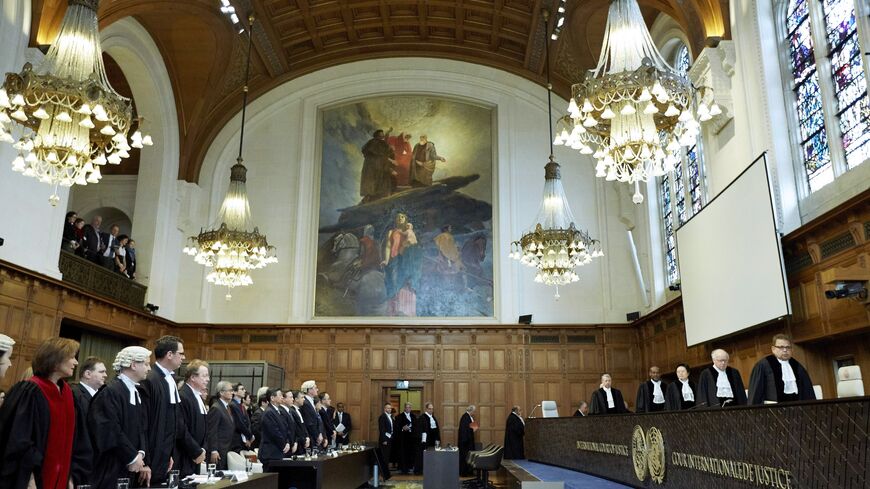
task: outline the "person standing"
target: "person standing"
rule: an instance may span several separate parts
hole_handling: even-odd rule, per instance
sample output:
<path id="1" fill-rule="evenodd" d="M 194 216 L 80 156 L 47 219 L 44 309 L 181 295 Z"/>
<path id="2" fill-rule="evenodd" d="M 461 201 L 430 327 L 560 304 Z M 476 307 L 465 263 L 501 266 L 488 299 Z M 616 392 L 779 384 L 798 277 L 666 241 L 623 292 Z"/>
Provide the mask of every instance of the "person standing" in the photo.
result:
<path id="1" fill-rule="evenodd" d="M 270 402 L 263 415 L 261 430 L 262 438 L 258 455 L 267 471 L 271 471 L 270 462 L 281 460 L 292 453 L 290 440 L 288 438 L 288 425 L 282 417 L 287 415 L 281 413 L 282 409 L 279 405 L 283 403 L 283 393 L 277 389 L 270 389 L 267 394 Z"/>
<path id="2" fill-rule="evenodd" d="M 115 256 L 118 246 L 119 227 L 116 225 L 111 225 L 109 233 L 101 233 L 100 238 L 102 245 L 101 252 L 99 256 L 100 264 L 105 268 L 109 270 L 115 270 Z"/>
<path id="3" fill-rule="evenodd" d="M 145 380 L 141 382 L 142 401 L 148 414 L 148 443 L 146 451 L 151 472 L 152 481 L 156 484 L 161 484 L 167 479 L 169 470 L 173 464 L 172 455 L 177 440 L 182 434 L 177 428 L 181 420 L 179 410 L 180 398 L 174 373 L 181 365 L 185 358 L 183 343 L 177 336 L 162 336 L 156 342 L 154 352 L 156 360 Z"/>
<path id="4" fill-rule="evenodd" d="M 76 411 L 76 440 L 71 471 L 71 475 L 74 485 L 90 485 L 90 475 L 93 469 L 93 455 L 92 446 L 86 423 L 92 398 L 105 384 L 107 376 L 107 370 L 103 361 L 97 357 L 92 356 L 84 360 L 79 366 L 79 383 L 72 388 Z"/>
<path id="5" fill-rule="evenodd" d="M 668 385 L 661 380 L 661 374 L 659 366 L 652 366 L 649 370 L 649 379 L 644 382 L 639 386 L 636 399 L 636 413 L 655 412 L 660 412 L 665 410 L 665 391 Z"/>
<path id="6" fill-rule="evenodd" d="M 578 407 L 578 408 L 573 415 L 575 417 L 584 417 L 589 415 L 589 410 L 588 403 L 585 401 L 581 401 Z"/>
<path id="7" fill-rule="evenodd" d="M 506 421 L 504 448 L 504 459 L 524 459 L 524 432 L 525 424 L 521 414 L 521 410 L 520 406 L 516 405 L 512 409 Z"/>
<path id="8" fill-rule="evenodd" d="M 730 358 L 728 353 L 721 349 L 716 349 L 710 354 L 714 364 L 702 370 L 699 381 L 697 401 L 699 406 L 716 407 L 747 405 L 747 398 L 742 378 L 739 371 L 728 366 Z"/>
<path id="9" fill-rule="evenodd" d="M 305 395 L 300 391 L 292 391 L 293 405 L 290 410 L 294 420 L 297 425 L 297 447 L 296 454 L 304 454 L 306 449 L 311 447 L 312 442 L 307 432 L 301 410 L 302 406 L 307 402 Z"/>
<path id="10" fill-rule="evenodd" d="M 684 364 L 679 364 L 676 369 L 676 373 L 678 380 L 668 385 L 666 395 L 666 409 L 669 411 L 674 411 L 690 409 L 696 406 L 695 398 L 697 390 L 694 382 L 689 379 L 689 374 L 688 365 Z"/>
<path id="11" fill-rule="evenodd" d="M 331 409 L 331 399 L 328 393 L 324 392 L 319 394 L 319 398 L 321 402 L 321 407 L 318 414 L 320 415 L 323 426 L 324 437 L 326 438 L 328 446 L 334 446 L 335 440 L 335 428 L 333 421 Z"/>
<path id="12" fill-rule="evenodd" d="M 777 334 L 772 338 L 771 354 L 759 360 L 750 374 L 748 404 L 756 405 L 774 402 L 777 403 L 816 399 L 812 382 L 806 369 L 796 360 L 792 357 L 793 345 L 790 337 L 784 334 Z"/>
<path id="13" fill-rule="evenodd" d="M 315 407 L 316 402 L 315 399 L 319 394 L 319 390 L 314 380 L 310 380 L 302 383 L 301 390 L 304 395 L 305 401 L 300 407 L 300 410 L 309 439 L 312 447 L 318 447 L 322 445 L 324 437 L 319 427 L 322 422 Z"/>
<path id="14" fill-rule="evenodd" d="M 393 448 L 398 450 L 398 467 L 402 474 L 408 474 L 413 470 L 417 451 L 417 443 L 416 424 L 417 418 L 412 411 L 412 403 L 406 402 L 404 406 L 404 411 L 397 416 L 395 420 L 396 424 L 395 429 L 398 433 L 396 442 Z"/>
<path id="15" fill-rule="evenodd" d="M 250 418 L 245 406 L 243 403 L 247 393 L 246 387 L 240 383 L 234 385 L 233 400 L 230 405 L 233 415 L 237 436 L 233 439 L 232 451 L 240 451 L 250 448 L 253 441 L 253 436 L 250 426 Z"/>
<path id="16" fill-rule="evenodd" d="M 429 448 L 440 446 L 440 426 L 437 420 L 434 416 L 434 406 L 430 401 L 424 405 L 424 412 L 419 416 L 417 424 L 417 433 L 419 436 L 419 448 L 416 455 L 414 474 L 422 474 L 424 469 L 423 462 L 423 453 Z"/>
<path id="17" fill-rule="evenodd" d="M 475 446 L 474 435 L 478 425 L 473 418 L 476 409 L 474 405 L 469 405 L 460 419 L 458 433 L 458 441 L 457 445 L 459 450 L 460 476 L 470 476 L 472 472 L 470 467 L 467 462 L 467 456 L 469 452 L 474 450 Z"/>
<path id="18" fill-rule="evenodd" d="M 601 375 L 601 383 L 600 388 L 593 392 L 591 406 L 591 414 L 619 414 L 628 412 L 621 392 L 617 389 L 612 387 L 612 379 L 610 373 L 605 373 Z"/>
<path id="19" fill-rule="evenodd" d="M 389 465 L 392 445 L 393 443 L 394 421 L 391 414 L 393 406 L 389 403 L 385 403 L 383 412 L 378 419 L 379 434 L 378 447 L 379 454 L 378 455 L 381 469 L 384 480 L 389 480 L 391 476 Z"/>
<path id="20" fill-rule="evenodd" d="M 212 403 L 207 415 L 207 442 L 209 454 L 209 463 L 216 464 L 218 469 L 227 469 L 227 455 L 238 436 L 234 418 L 230 406 L 233 395 L 233 386 L 230 382 L 220 381 L 217 385 L 217 391 L 215 399 Z"/>
<path id="21" fill-rule="evenodd" d="M 94 489 L 116 489 L 117 479 L 137 477 L 139 483 L 147 486 L 150 482 L 151 469 L 146 465 L 147 433 L 147 423 L 148 415 L 142 402 L 138 383 L 144 381 L 150 369 L 149 361 L 151 352 L 143 347 L 133 346 L 122 349 L 116 356 L 112 367 L 119 374 L 93 397 L 88 416 L 88 427 L 93 442 L 94 454 L 94 473 L 91 479 Z"/>
<path id="22" fill-rule="evenodd" d="M 424 187 L 431 186 L 433 182 L 433 175 L 435 171 L 437 162 L 447 162 L 446 158 L 438 155 L 434 143 L 429 140 L 426 134 L 420 136 L 419 141 L 415 146 L 413 150 L 413 160 L 411 163 L 410 175 L 411 185 L 415 187 Z"/>
<path id="23" fill-rule="evenodd" d="M 336 440 L 336 445 L 348 445 L 350 442 L 350 433 L 352 430 L 352 419 L 350 413 L 345 412 L 345 407 L 344 403 L 340 402 L 336 405 L 336 410 L 334 418 L 334 423 L 337 435 Z"/>
<path id="24" fill-rule="evenodd" d="M 184 377 L 185 383 L 180 390 L 180 415 L 183 422 L 183 432 L 176 444 L 173 457 L 181 477 L 197 473 L 199 465 L 205 461 L 206 455 L 207 410 L 201 396 L 202 392 L 206 391 L 210 379 L 208 363 L 201 360 L 195 359 L 186 366 Z"/>
<path id="25" fill-rule="evenodd" d="M 386 140 L 385 132 L 379 129 L 374 132 L 372 137 L 361 149 L 364 158 L 360 181 L 360 194 L 363 204 L 375 201 L 388 196 L 392 193 L 394 179 L 397 173 L 394 168 L 395 164 L 395 153 Z"/>
<path id="26" fill-rule="evenodd" d="M 92 223 L 83 227 L 83 235 L 84 257 L 96 263 L 101 265 L 101 256 L 105 249 L 102 239 L 101 225 L 102 221 L 102 216 L 96 216 L 92 218 Z"/>
<path id="27" fill-rule="evenodd" d="M 72 392 L 69 386 L 63 379 L 71 377 L 78 363 L 76 359 L 80 344 L 74 340 L 63 338 L 50 338 L 37 347 L 32 361 L 33 375 L 29 380 L 19 382 L 11 389 L 0 418 L 0 487 L 19 489 L 34 487 L 42 489 L 67 489 L 70 483 L 70 473 L 76 433 L 76 412 Z"/>

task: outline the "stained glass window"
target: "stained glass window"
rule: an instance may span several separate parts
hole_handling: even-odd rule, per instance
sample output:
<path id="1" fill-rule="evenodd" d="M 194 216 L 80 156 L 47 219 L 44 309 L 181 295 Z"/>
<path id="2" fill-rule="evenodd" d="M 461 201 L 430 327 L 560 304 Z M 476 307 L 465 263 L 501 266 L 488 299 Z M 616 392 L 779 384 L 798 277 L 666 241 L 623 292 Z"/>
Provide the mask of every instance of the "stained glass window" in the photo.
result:
<path id="1" fill-rule="evenodd" d="M 659 184 L 660 204 L 664 235 L 667 275 L 669 284 L 673 284 L 679 281 L 679 272 L 677 264 L 675 236 L 674 237 L 673 215 L 671 199 L 670 176 L 666 174 L 660 178 Z"/>
<path id="2" fill-rule="evenodd" d="M 866 119 L 862 117 L 861 109 L 867 105 L 867 85 L 864 71 L 862 67 L 862 59 L 856 24 L 854 0 L 823 0 L 822 3 L 827 41 L 829 45 L 834 92 L 836 97 L 836 111 L 842 135 L 842 143 L 846 159 L 847 168 L 852 168 L 861 163 L 870 156 L 870 130 Z"/>
<path id="3" fill-rule="evenodd" d="M 701 210 L 702 206 L 702 181 L 700 165 L 700 155 L 697 144 L 687 150 L 686 159 L 686 168 L 692 212 L 693 214 Z"/>
<path id="4" fill-rule="evenodd" d="M 797 116 L 805 171 L 811 191 L 815 191 L 834 179 L 825 125 L 821 94 L 819 86 L 819 77 L 816 67 L 811 32 L 808 0 L 790 0 L 787 16 L 787 39 L 790 49 L 791 71 L 795 86 L 794 90 L 797 102 Z"/>
<path id="5" fill-rule="evenodd" d="M 685 76 L 688 72 L 691 62 L 688 49 L 683 43 L 677 51 L 674 69 L 679 73 Z"/>

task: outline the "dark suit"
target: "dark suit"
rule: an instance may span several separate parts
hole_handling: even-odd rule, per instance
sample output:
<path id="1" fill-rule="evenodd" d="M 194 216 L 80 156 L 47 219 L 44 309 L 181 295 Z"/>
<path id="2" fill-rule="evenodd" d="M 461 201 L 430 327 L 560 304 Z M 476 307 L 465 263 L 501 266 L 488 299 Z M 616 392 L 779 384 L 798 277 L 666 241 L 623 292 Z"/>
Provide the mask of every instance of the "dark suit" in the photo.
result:
<path id="1" fill-rule="evenodd" d="M 308 433 L 305 427 L 303 418 L 298 408 L 294 406 L 289 410 L 295 429 L 297 447 L 296 454 L 305 454 L 305 441 L 308 437 Z"/>
<path id="2" fill-rule="evenodd" d="M 126 247 L 126 274 L 132 279 L 136 271 L 136 252 L 135 248 Z"/>
<path id="3" fill-rule="evenodd" d="M 350 440 L 349 436 L 352 429 L 352 422 L 351 415 L 347 412 L 340 413 L 335 411 L 333 421 L 333 425 L 337 427 L 340 423 L 344 425 L 345 430 L 343 435 L 336 435 L 336 443 L 342 445 L 349 444 Z"/>
<path id="4" fill-rule="evenodd" d="M 220 460 L 217 465 L 219 469 L 227 469 L 227 452 L 230 451 L 234 440 L 237 436 L 234 419 L 228 408 L 225 407 L 222 400 L 218 399 L 212 403 L 207 416 L 207 459 L 210 457 L 212 452 L 217 452 L 220 456 Z"/>
<path id="5" fill-rule="evenodd" d="M 250 426 L 250 419 L 244 407 L 240 403 L 233 400 L 230 404 L 234 417 L 235 429 L 237 434 L 233 442 L 231 450 L 234 451 L 239 451 L 247 449 L 247 448 L 242 441 L 242 436 L 244 436 L 246 440 L 251 441 L 253 437 Z"/>
<path id="6" fill-rule="evenodd" d="M 268 467 L 269 462 L 283 459 L 285 455 L 284 448 L 288 443 L 292 445 L 292 441 L 288 439 L 287 423 L 282 417 L 286 416 L 286 412 L 282 413 L 283 408 L 269 405 L 263 414 L 262 418 L 261 431 L 262 439 L 260 444 L 259 455 L 260 460 Z"/>
<path id="7" fill-rule="evenodd" d="M 113 271 L 115 266 L 114 264 L 115 250 L 119 243 L 116 236 L 113 236 L 108 233 L 100 233 L 100 238 L 102 250 L 99 255 L 99 261 L 102 266 Z M 108 249 L 108 256 L 104 255 Z"/>
<path id="8" fill-rule="evenodd" d="M 207 415 L 200 412 L 198 399 L 199 395 L 186 383 L 180 390 L 181 403 L 180 412 L 184 428 L 183 432 L 177 441 L 173 457 L 175 466 L 180 472 L 181 478 L 198 472 L 198 467 L 193 461 L 200 456 L 206 446 L 207 422 Z"/>
<path id="9" fill-rule="evenodd" d="M 324 436 L 328 438 L 331 442 L 334 438 L 335 434 L 335 430 L 332 418 L 328 409 L 326 408 L 321 408 L 319 414 L 321 418 L 323 426 L 323 430 Z"/>
<path id="10" fill-rule="evenodd" d="M 417 431 L 419 443 L 415 463 L 415 473 L 422 473 L 423 469 L 423 452 L 430 447 L 434 447 L 437 440 L 440 444 L 440 424 L 434 416 L 431 418 L 435 420 L 436 427 L 432 429 L 430 418 L 425 412 L 419 416 L 417 422 Z M 426 441 L 422 441 L 424 433 L 426 436 Z"/>
<path id="11" fill-rule="evenodd" d="M 393 442 L 394 422 L 392 416 L 386 413 L 382 413 L 378 419 L 379 437 L 378 441 L 379 459 L 382 472 L 385 480 L 391 477 L 389 466 L 391 450 Z"/>
<path id="12" fill-rule="evenodd" d="M 251 431 L 254 436 L 254 441 L 251 446 L 252 449 L 258 447 L 261 440 L 261 427 L 262 417 L 264 413 L 264 409 L 257 407 L 253 412 L 250 417 L 251 423 Z"/>
<path id="13" fill-rule="evenodd" d="M 398 466 L 400 471 L 404 473 L 413 470 L 417 450 L 418 440 L 416 423 L 417 417 L 412 413 L 405 414 L 403 411 L 396 416 L 394 430 L 397 434 L 397 438 L 394 442 L 394 450 L 398 450 Z M 407 425 L 408 429 L 404 429 Z"/>
<path id="14" fill-rule="evenodd" d="M 175 390 L 171 391 L 166 379 L 168 377 L 175 384 L 174 378 L 170 375 L 166 376 L 159 366 L 155 364 L 144 381 L 140 383 L 143 395 L 142 401 L 148 414 L 148 447 L 146 451 L 149 466 L 152 470 L 152 481 L 157 484 L 165 481 L 168 475 L 169 462 L 178 438 L 183 434 L 179 428 L 180 418 L 179 408 L 180 402 L 180 396 L 176 398 L 176 403 L 172 403 L 171 396 L 178 396 Z"/>
<path id="15" fill-rule="evenodd" d="M 93 452 L 92 445 L 87 427 L 87 418 L 92 396 L 83 385 L 78 384 L 70 387 L 74 397 L 74 403 L 76 414 L 76 424 L 74 445 L 70 470 L 70 477 L 73 481 L 75 485 L 89 485 L 90 477 L 93 467 Z"/>
<path id="16" fill-rule="evenodd" d="M 590 414 L 612 414 L 627 413 L 623 397 L 620 391 L 615 388 L 610 388 L 614 403 L 614 408 L 609 408 L 608 405 L 606 392 L 602 387 L 594 391 L 590 405 Z"/>
<path id="17" fill-rule="evenodd" d="M 86 258 L 99 264 L 100 262 L 100 255 L 104 248 L 102 243 L 101 234 L 98 229 L 89 224 L 88 224 L 83 227 L 83 242 L 84 254 Z"/>
<path id="18" fill-rule="evenodd" d="M 318 436 L 322 434 L 320 430 L 320 425 L 322 422 L 319 415 L 312 404 L 306 396 L 304 403 L 300 408 L 300 409 L 306 430 L 310 439 L 312 448 L 315 444 L 316 446 Z"/>

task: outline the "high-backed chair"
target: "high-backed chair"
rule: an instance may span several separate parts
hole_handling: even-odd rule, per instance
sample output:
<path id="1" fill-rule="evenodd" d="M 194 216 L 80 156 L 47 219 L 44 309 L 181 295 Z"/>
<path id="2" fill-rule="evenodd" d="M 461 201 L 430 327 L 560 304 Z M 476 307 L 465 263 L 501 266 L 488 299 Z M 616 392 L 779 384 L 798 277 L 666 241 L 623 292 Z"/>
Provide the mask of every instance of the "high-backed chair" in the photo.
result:
<path id="1" fill-rule="evenodd" d="M 838 368 L 837 398 L 861 396 L 865 395 L 864 387 L 861 372 L 859 366 L 848 366 Z"/>
<path id="2" fill-rule="evenodd" d="M 246 471 L 246 463 L 245 458 L 241 454 L 237 452 L 229 451 L 227 455 L 228 470 L 235 471 Z"/>
<path id="3" fill-rule="evenodd" d="M 559 417 L 557 406 L 555 401 L 545 400 L 541 402 L 542 414 L 543 418 Z"/>
<path id="4" fill-rule="evenodd" d="M 823 393 L 822 386 L 820 385 L 813 385 L 813 387 L 816 399 L 823 399 Z"/>

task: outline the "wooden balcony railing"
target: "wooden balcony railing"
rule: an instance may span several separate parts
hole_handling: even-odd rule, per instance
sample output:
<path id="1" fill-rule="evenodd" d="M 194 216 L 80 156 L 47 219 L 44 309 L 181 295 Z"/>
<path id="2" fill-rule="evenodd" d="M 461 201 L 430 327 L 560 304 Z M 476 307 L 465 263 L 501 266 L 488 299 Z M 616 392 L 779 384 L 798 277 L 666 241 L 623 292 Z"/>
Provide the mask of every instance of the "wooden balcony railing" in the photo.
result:
<path id="1" fill-rule="evenodd" d="M 62 274 L 62 281 L 70 283 L 107 298 L 112 299 L 137 309 L 144 308 L 147 287 L 118 273 L 109 270 L 90 261 L 65 251 L 60 251 L 59 269 Z"/>

